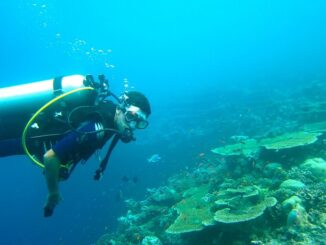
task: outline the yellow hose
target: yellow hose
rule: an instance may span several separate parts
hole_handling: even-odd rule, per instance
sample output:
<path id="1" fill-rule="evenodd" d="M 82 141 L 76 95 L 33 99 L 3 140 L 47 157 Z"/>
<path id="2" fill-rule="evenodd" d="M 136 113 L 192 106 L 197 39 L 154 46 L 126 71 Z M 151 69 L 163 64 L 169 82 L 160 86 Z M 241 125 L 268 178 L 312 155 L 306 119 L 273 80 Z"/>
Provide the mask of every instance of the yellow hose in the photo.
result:
<path id="1" fill-rule="evenodd" d="M 37 111 L 30 119 L 26 125 L 23 131 L 22 138 L 22 145 L 25 152 L 28 157 L 38 166 L 42 168 L 44 168 L 44 164 L 38 160 L 33 157 L 29 151 L 26 144 L 26 138 L 28 130 L 30 126 L 34 121 L 37 116 L 51 105 L 61 99 L 67 96 L 80 91 L 89 90 L 94 90 L 94 88 L 90 87 L 84 87 L 82 88 L 78 88 L 71 91 L 65 93 L 61 95 L 56 97 L 50 101 L 48 102 Z"/>

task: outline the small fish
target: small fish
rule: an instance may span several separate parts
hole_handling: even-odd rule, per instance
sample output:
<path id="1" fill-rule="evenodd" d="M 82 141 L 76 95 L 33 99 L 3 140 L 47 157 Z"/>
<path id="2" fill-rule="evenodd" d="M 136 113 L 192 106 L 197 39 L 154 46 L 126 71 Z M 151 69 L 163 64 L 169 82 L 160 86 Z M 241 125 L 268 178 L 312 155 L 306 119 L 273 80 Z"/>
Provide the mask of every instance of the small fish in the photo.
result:
<path id="1" fill-rule="evenodd" d="M 138 177 L 134 176 L 132 179 L 133 183 L 136 183 L 134 184 L 138 183 L 139 180 Z"/>
<path id="2" fill-rule="evenodd" d="M 122 182 L 127 183 L 134 183 L 134 184 L 138 183 L 139 180 L 137 176 L 131 177 L 127 177 L 129 176 L 124 175 L 121 179 Z"/>
<path id="3" fill-rule="evenodd" d="M 161 156 L 160 158 L 159 154 L 154 154 L 146 160 L 150 163 L 156 163 L 160 161 L 161 160 Z"/>
<path id="4" fill-rule="evenodd" d="M 129 182 L 129 180 L 130 180 L 128 176 L 124 176 L 120 179 L 124 182 Z"/>
<path id="5" fill-rule="evenodd" d="M 201 157 L 205 157 L 205 153 L 201 152 L 203 153 L 199 153 L 198 156 Z"/>

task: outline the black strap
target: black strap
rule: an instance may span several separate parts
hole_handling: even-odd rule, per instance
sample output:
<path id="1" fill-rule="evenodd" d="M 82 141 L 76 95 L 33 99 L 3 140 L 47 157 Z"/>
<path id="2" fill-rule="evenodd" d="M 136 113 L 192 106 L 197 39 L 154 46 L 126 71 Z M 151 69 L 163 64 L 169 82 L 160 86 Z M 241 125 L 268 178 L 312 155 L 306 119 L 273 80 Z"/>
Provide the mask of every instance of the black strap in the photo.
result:
<path id="1" fill-rule="evenodd" d="M 100 180 L 107 166 L 109 159 L 110 156 L 114 148 L 119 140 L 120 136 L 117 134 L 116 133 L 111 143 L 107 153 L 105 157 L 101 162 L 99 167 L 96 171 L 94 176 L 94 180 Z"/>
<path id="2" fill-rule="evenodd" d="M 55 77 L 53 81 L 53 90 L 54 96 L 57 96 L 61 94 L 62 92 L 62 80 L 63 76 L 58 76 L 60 77 Z"/>
<path id="3" fill-rule="evenodd" d="M 75 162 L 73 163 L 71 163 L 71 164 L 68 168 L 61 166 L 59 174 L 61 179 L 63 180 L 67 180 L 70 176 L 74 170 L 77 165 L 77 163 Z"/>

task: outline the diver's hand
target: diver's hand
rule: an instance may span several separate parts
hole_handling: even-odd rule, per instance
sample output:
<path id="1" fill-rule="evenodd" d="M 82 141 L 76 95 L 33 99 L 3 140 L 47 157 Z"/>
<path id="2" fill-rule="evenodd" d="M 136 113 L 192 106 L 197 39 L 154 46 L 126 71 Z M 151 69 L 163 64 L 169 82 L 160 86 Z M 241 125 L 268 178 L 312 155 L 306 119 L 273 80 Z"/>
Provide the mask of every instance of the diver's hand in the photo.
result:
<path id="1" fill-rule="evenodd" d="M 44 208 L 44 217 L 50 217 L 53 213 L 54 209 L 59 203 L 62 199 L 62 198 L 59 192 L 55 192 L 57 193 L 50 193 L 47 198 L 47 201 Z"/>

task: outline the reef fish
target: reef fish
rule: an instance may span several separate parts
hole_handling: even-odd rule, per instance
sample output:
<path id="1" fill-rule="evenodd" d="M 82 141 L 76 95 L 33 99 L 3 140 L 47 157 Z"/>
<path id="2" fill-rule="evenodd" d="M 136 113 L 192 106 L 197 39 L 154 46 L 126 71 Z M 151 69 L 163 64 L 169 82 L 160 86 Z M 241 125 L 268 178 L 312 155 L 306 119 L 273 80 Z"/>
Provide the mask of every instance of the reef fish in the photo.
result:
<path id="1" fill-rule="evenodd" d="M 150 163 L 155 163 L 160 161 L 161 160 L 161 156 L 160 158 L 159 154 L 154 154 L 148 158 L 147 161 Z"/>

